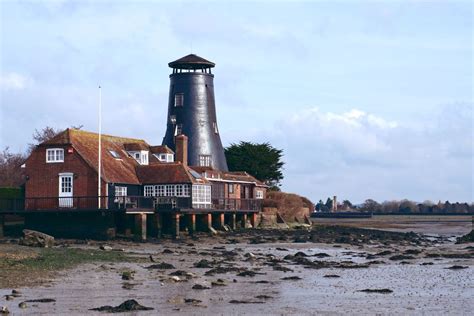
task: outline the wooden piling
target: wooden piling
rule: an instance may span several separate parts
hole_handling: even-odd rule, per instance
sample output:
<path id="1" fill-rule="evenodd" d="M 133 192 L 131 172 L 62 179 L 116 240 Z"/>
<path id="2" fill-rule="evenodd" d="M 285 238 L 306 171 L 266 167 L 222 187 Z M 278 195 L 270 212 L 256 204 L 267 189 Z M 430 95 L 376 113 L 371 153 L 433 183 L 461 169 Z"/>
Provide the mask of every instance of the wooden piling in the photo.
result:
<path id="1" fill-rule="evenodd" d="M 137 213 L 139 214 L 135 214 L 135 232 L 134 236 L 136 240 L 145 241 L 147 236 L 147 223 L 146 218 L 147 220 L 147 214 L 143 213 Z"/>

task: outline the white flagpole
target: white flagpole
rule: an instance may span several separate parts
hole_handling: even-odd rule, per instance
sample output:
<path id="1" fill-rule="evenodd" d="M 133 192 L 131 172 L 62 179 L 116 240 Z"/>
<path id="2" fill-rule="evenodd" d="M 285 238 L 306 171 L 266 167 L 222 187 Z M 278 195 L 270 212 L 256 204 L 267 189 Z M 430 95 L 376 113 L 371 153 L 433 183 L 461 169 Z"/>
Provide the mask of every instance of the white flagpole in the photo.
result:
<path id="1" fill-rule="evenodd" d="M 100 210 L 101 206 L 101 150 L 101 111 L 102 105 L 101 90 L 101 86 L 99 86 L 99 116 L 98 114 L 99 120 L 99 129 L 98 133 L 99 137 L 98 156 L 98 207 Z"/>

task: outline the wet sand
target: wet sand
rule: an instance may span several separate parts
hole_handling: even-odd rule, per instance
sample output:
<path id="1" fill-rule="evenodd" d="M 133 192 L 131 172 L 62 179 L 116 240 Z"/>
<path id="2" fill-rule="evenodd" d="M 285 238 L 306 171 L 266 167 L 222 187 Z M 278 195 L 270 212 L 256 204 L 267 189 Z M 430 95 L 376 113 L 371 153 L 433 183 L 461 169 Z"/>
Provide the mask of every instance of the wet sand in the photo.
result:
<path id="1" fill-rule="evenodd" d="M 213 237 L 203 235 L 198 239 L 164 240 L 153 243 L 138 243 L 123 241 L 115 241 L 107 244 L 116 249 L 123 249 L 131 255 L 147 259 L 141 262 L 99 263 L 84 264 L 70 270 L 62 271 L 51 281 L 39 287 L 17 288 L 22 294 L 10 301 L 1 301 L 0 306 L 6 306 L 15 315 L 99 315 L 105 313 L 89 310 L 106 305 L 116 306 L 129 299 L 134 299 L 140 304 L 155 309 L 150 311 L 136 311 L 125 314 L 130 315 L 291 315 L 348 314 L 404 314 L 454 315 L 470 314 L 474 308 L 474 243 L 455 245 L 449 234 L 438 237 L 420 238 L 409 234 L 401 238 L 370 231 L 354 231 L 334 231 L 347 237 L 347 242 L 311 242 L 312 237 L 302 242 L 301 237 L 306 235 L 305 230 L 285 232 L 256 230 Z M 77 248 L 98 249 L 100 243 L 93 242 L 86 246 L 64 242 L 63 246 Z M 25 309 L 18 307 L 19 303 L 27 300 L 53 298 L 51 303 L 28 302 Z M 150 269 L 149 266 L 163 263 L 171 264 L 173 269 Z M 226 268 L 231 271 L 208 275 L 209 270 L 217 267 Z M 194 265 L 202 259 L 208 260 L 210 267 L 198 268 Z M 133 271 L 131 280 L 122 280 L 123 271 Z M 390 293 L 372 293 L 360 292 L 366 290 L 386 290 Z M 10 294 L 12 289 L 0 289 L 0 297 Z M 192 289 L 197 283 L 210 289 Z M 180 270 L 185 271 L 178 277 L 169 275 Z M 295 280 L 284 280 L 285 277 L 299 277 Z M 462 267 L 462 269 L 448 269 L 454 266 Z M 242 271 L 248 276 L 237 276 Z M 199 300 L 186 303 L 185 299 Z M 224 281 L 213 285 L 219 278 Z"/>

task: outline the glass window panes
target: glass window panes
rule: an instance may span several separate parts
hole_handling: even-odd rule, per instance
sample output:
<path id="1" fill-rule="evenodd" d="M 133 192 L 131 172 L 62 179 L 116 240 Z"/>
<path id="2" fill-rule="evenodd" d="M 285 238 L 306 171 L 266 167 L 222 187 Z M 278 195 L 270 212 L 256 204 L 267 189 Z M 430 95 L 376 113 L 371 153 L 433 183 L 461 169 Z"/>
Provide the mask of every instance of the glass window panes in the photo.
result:
<path id="1" fill-rule="evenodd" d="M 119 186 L 115 186 L 115 196 L 127 196 L 127 187 Z"/>
<path id="2" fill-rule="evenodd" d="M 204 166 L 208 167 L 211 166 L 211 156 L 209 155 L 199 155 L 199 166 Z"/>
<path id="3" fill-rule="evenodd" d="M 176 94 L 175 95 L 175 107 L 182 107 L 184 104 L 184 94 L 182 93 L 178 93 Z"/>
<path id="4" fill-rule="evenodd" d="M 112 156 L 113 157 L 116 159 L 120 159 L 120 155 L 115 151 L 113 150 L 109 150 L 109 152 Z"/>
<path id="5" fill-rule="evenodd" d="M 60 148 L 50 148 L 52 149 L 47 149 L 46 154 L 46 162 L 50 163 L 53 162 L 64 162 L 64 149 Z"/>

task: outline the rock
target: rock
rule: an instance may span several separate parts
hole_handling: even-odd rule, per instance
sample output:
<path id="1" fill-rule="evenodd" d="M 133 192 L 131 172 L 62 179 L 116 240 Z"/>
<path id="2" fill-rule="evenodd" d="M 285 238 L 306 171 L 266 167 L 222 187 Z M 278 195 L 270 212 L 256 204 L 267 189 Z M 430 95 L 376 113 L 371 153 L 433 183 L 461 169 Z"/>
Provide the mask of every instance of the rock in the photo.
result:
<path id="1" fill-rule="evenodd" d="M 5 299 L 8 301 L 14 300 L 14 296 L 12 295 L 5 295 Z"/>
<path id="2" fill-rule="evenodd" d="M 121 274 L 122 281 L 123 280 L 132 280 L 134 279 L 134 275 L 135 271 L 123 271 Z"/>
<path id="3" fill-rule="evenodd" d="M 18 306 L 19 308 L 23 309 L 27 308 L 27 304 L 24 302 L 20 302 Z"/>
<path id="4" fill-rule="evenodd" d="M 199 261 L 194 263 L 194 267 L 199 268 L 210 268 L 212 267 L 211 262 L 205 259 L 203 259 Z"/>
<path id="5" fill-rule="evenodd" d="M 468 266 L 453 265 L 453 266 L 447 268 L 445 269 L 455 270 L 468 269 Z"/>
<path id="6" fill-rule="evenodd" d="M 301 280 L 302 278 L 298 276 L 291 276 L 289 277 L 284 277 L 280 279 L 282 280 Z"/>
<path id="7" fill-rule="evenodd" d="M 392 290 L 388 289 L 363 289 L 365 290 L 360 290 L 357 292 L 373 293 L 388 294 L 393 292 Z"/>
<path id="8" fill-rule="evenodd" d="M 325 278 L 340 278 L 340 276 L 338 275 L 331 274 L 327 275 L 324 275 Z"/>
<path id="9" fill-rule="evenodd" d="M 162 253 L 165 254 L 171 254 L 175 253 L 171 250 L 167 248 L 165 249 L 164 249 Z"/>
<path id="10" fill-rule="evenodd" d="M 104 306 L 96 308 L 91 309 L 89 310 L 98 311 L 103 311 L 112 313 L 116 313 L 132 311 L 149 310 L 153 310 L 154 308 L 143 306 L 139 304 L 136 300 L 132 299 L 130 299 L 115 307 L 109 306 Z"/>
<path id="11" fill-rule="evenodd" d="M 33 247 L 39 247 L 50 248 L 54 246 L 54 237 L 51 236 L 40 232 L 26 229 L 24 229 L 23 232 L 24 236 L 20 239 L 19 244 L 21 245 Z"/>
<path id="12" fill-rule="evenodd" d="M 276 250 L 281 251 L 288 251 L 288 249 L 284 248 L 277 247 Z"/>
<path id="13" fill-rule="evenodd" d="M 264 273 L 258 273 L 250 270 L 246 270 L 244 271 L 243 271 L 237 274 L 237 276 L 244 277 L 253 277 L 258 274 L 266 274 Z"/>
<path id="14" fill-rule="evenodd" d="M 168 303 L 175 304 L 183 304 L 185 301 L 186 300 L 182 297 L 180 296 L 176 296 L 171 298 L 168 300 Z"/>
<path id="15" fill-rule="evenodd" d="M 0 309 L 0 314 L 3 315 L 9 315 L 10 313 L 7 307 L 5 306 L 1 306 Z"/>
<path id="16" fill-rule="evenodd" d="M 245 300 L 232 300 L 230 301 L 229 302 L 229 303 L 234 304 L 262 304 L 265 302 L 261 301 L 257 301 Z"/>
<path id="17" fill-rule="evenodd" d="M 123 283 L 122 286 L 123 289 L 129 290 L 133 289 L 133 288 L 135 285 L 136 284 L 128 283 Z"/>
<path id="18" fill-rule="evenodd" d="M 309 256 L 305 253 L 300 251 L 296 253 L 295 253 L 294 257 L 307 257 Z"/>
<path id="19" fill-rule="evenodd" d="M 261 299 L 265 299 L 263 300 L 267 299 L 271 299 L 273 298 L 272 296 L 264 295 L 258 295 L 254 298 Z"/>
<path id="20" fill-rule="evenodd" d="M 177 276 L 171 276 L 170 279 L 171 280 L 175 282 L 180 282 L 183 280 L 181 279 Z"/>
<path id="21" fill-rule="evenodd" d="M 389 258 L 389 259 L 393 261 L 405 260 L 409 260 L 416 259 L 413 256 L 405 255 L 396 255 Z"/>
<path id="22" fill-rule="evenodd" d="M 203 283 L 197 283 L 193 285 L 192 289 L 201 290 L 211 289 L 212 288 L 207 285 Z"/>
<path id="23" fill-rule="evenodd" d="M 249 258 L 255 258 L 256 257 L 253 253 L 249 252 L 249 253 L 244 254 L 244 257 Z"/>
<path id="24" fill-rule="evenodd" d="M 152 265 L 147 267 L 146 269 L 161 269 L 159 270 L 168 269 L 175 269 L 175 267 L 171 264 L 163 262 L 161 263 Z"/>
<path id="25" fill-rule="evenodd" d="M 110 246 L 106 245 L 102 245 L 101 247 L 100 245 L 100 249 L 106 251 L 110 251 L 114 249 Z"/>
<path id="26" fill-rule="evenodd" d="M 209 228 L 209 233 L 213 236 L 214 236 L 218 235 L 218 231 L 213 228 L 214 227 L 209 227 L 208 230 Z"/>
<path id="27" fill-rule="evenodd" d="M 292 272 L 295 271 L 291 269 L 283 266 L 278 265 L 274 265 L 276 266 L 273 266 L 273 270 L 278 271 L 288 272 Z"/>
<path id="28" fill-rule="evenodd" d="M 216 281 L 212 281 L 211 284 L 211 286 L 227 286 L 227 283 L 222 279 L 217 279 Z"/>
<path id="29" fill-rule="evenodd" d="M 326 253 L 317 253 L 312 256 L 316 257 L 321 258 L 327 257 L 330 257 L 330 255 Z"/>
<path id="30" fill-rule="evenodd" d="M 26 300 L 23 302 L 27 302 L 42 303 L 49 303 L 56 302 L 56 300 L 51 298 L 44 298 L 40 299 L 36 299 Z"/>
<path id="31" fill-rule="evenodd" d="M 13 289 L 11 292 L 12 295 L 16 297 L 21 296 L 22 292 L 18 291 L 20 290 Z"/>
<path id="32" fill-rule="evenodd" d="M 174 276 L 183 277 L 187 279 L 190 279 L 196 277 L 196 274 L 189 272 L 181 270 L 177 270 L 177 271 L 171 273 L 168 275 Z"/>
<path id="33" fill-rule="evenodd" d="M 201 300 L 190 298 L 185 298 L 184 301 L 184 303 L 195 305 L 196 305 L 202 302 Z"/>

